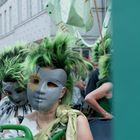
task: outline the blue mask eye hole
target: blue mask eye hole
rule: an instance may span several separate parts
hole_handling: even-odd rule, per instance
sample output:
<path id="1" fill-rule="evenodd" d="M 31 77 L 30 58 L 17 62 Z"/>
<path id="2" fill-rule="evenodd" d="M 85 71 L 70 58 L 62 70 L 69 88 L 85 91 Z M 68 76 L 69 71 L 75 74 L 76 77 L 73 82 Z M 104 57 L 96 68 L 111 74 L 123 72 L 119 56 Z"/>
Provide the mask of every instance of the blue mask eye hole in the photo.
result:
<path id="1" fill-rule="evenodd" d="M 38 76 L 32 75 L 30 77 L 30 83 L 35 84 L 39 84 L 40 81 Z"/>
<path id="2" fill-rule="evenodd" d="M 18 93 L 22 93 L 25 89 L 20 87 L 14 90 Z"/>
<path id="3" fill-rule="evenodd" d="M 3 94 L 7 96 L 13 95 L 12 94 L 12 92 L 5 90 L 3 90 Z"/>
<path id="4" fill-rule="evenodd" d="M 58 87 L 55 83 L 51 82 L 48 82 L 47 85 L 48 87 L 53 88 L 54 87 Z"/>
<path id="5" fill-rule="evenodd" d="M 32 79 L 32 83 L 37 84 L 39 84 L 39 79 Z"/>

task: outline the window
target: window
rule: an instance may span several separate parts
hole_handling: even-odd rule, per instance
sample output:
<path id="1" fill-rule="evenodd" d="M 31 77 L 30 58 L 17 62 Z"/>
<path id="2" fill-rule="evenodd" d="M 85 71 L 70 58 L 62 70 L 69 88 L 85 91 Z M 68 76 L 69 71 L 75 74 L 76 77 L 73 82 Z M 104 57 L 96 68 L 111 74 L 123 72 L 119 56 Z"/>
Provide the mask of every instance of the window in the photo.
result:
<path id="1" fill-rule="evenodd" d="M 10 5 L 9 10 L 9 32 L 12 28 L 12 7 Z"/>
<path id="2" fill-rule="evenodd" d="M 27 16 L 29 19 L 32 15 L 32 1 L 31 0 L 27 0 Z"/>
<path id="3" fill-rule="evenodd" d="M 18 12 L 17 10 L 18 14 L 18 22 L 19 24 L 22 20 L 22 0 L 17 0 L 17 6 Z"/>
<path id="4" fill-rule="evenodd" d="M 44 7 L 44 5 L 42 4 L 44 4 L 43 1 L 44 0 L 40 0 L 41 2 L 41 11 Z"/>
<path id="5" fill-rule="evenodd" d="M 81 56 L 83 56 L 85 59 L 90 60 L 91 58 L 91 49 L 89 48 L 73 48 L 73 50 L 79 52 Z"/>
<path id="6" fill-rule="evenodd" d="M 4 33 L 8 32 L 7 31 L 7 11 L 5 9 L 4 14 Z"/>
<path id="7" fill-rule="evenodd" d="M 44 5 L 42 4 L 44 4 L 43 1 L 44 0 L 38 0 L 38 12 L 40 12 L 44 7 Z"/>
<path id="8" fill-rule="evenodd" d="M 2 34 L 2 14 L 0 14 L 0 34 Z"/>
<path id="9" fill-rule="evenodd" d="M 82 56 L 87 59 L 91 59 L 91 50 L 89 49 L 83 49 L 82 52 Z"/>

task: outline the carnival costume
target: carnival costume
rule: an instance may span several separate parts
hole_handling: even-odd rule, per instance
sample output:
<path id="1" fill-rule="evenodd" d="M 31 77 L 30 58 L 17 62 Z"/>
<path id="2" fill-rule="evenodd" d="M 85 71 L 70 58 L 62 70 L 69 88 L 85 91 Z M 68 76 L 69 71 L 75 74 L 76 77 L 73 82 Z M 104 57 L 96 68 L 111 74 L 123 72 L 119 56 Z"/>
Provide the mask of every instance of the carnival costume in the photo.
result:
<path id="1" fill-rule="evenodd" d="M 19 121 L 22 121 L 22 117 L 26 114 L 30 113 L 32 110 L 30 105 L 28 104 L 26 92 L 26 84 L 27 84 L 24 78 L 23 69 L 21 69 L 21 65 L 23 62 L 27 54 L 23 50 L 25 46 L 23 45 L 16 45 L 18 46 L 14 46 L 7 48 L 1 52 L 0 57 L 0 78 L 2 87 L 0 92 L 6 96 L 0 101 L 0 125 L 4 124 L 8 124 L 15 123 L 13 121 L 15 117 L 19 117 Z"/>
<path id="2" fill-rule="evenodd" d="M 60 104 L 57 108 L 56 115 L 56 119 L 49 123 L 46 127 L 39 130 L 37 130 L 37 122 L 31 120 L 25 117 L 21 125 L 25 125 L 29 127 L 34 135 L 34 139 L 37 140 L 41 139 L 42 140 L 46 140 L 61 139 L 63 138 L 67 140 L 76 140 L 77 136 L 77 127 L 76 123 L 77 118 L 79 115 L 83 115 L 80 111 L 74 110 L 70 108 L 72 94 L 73 88 L 74 78 L 76 77 L 80 77 L 80 73 L 81 74 L 86 72 L 86 67 L 84 62 L 82 58 L 77 52 L 73 51 L 71 47 L 70 36 L 69 36 L 65 34 L 59 34 L 54 38 L 48 38 L 44 39 L 40 45 L 35 47 L 31 50 L 29 50 L 29 55 L 28 55 L 24 64 L 24 68 L 28 67 L 28 74 L 26 75 L 29 75 L 35 71 L 36 71 L 36 74 L 32 74 L 29 78 L 30 83 L 28 84 L 28 88 L 27 92 L 28 100 L 35 110 L 42 110 L 47 111 L 47 105 L 48 107 L 51 103 L 49 104 L 50 101 L 46 99 L 46 103 L 44 102 L 46 106 L 46 108 L 41 104 L 43 99 L 41 99 L 46 97 L 42 95 L 37 95 L 38 92 L 40 92 L 36 90 L 41 86 L 44 86 L 43 83 L 40 85 L 38 81 L 43 81 L 40 79 L 45 78 L 47 82 L 47 86 L 49 86 L 49 84 L 53 84 L 53 83 L 57 85 L 58 86 L 52 90 L 54 90 L 59 91 L 59 87 L 64 86 L 67 88 L 67 91 L 62 99 Z M 47 70 L 46 75 L 44 72 L 44 67 L 51 67 L 54 69 L 52 70 Z M 76 76 L 74 72 L 73 74 L 73 69 L 76 69 L 77 74 Z M 39 102 L 38 105 L 35 103 L 35 99 Z M 38 99 L 34 96 L 40 96 L 39 99 Z M 50 92 L 47 87 L 46 90 L 48 90 L 48 94 Z M 41 71 L 40 73 L 37 71 Z M 52 96 L 56 96 L 54 95 L 52 94 Z M 40 74 L 43 73 L 45 74 Z M 32 95 L 32 100 L 31 98 Z M 53 97 L 56 98 L 58 97 Z"/>

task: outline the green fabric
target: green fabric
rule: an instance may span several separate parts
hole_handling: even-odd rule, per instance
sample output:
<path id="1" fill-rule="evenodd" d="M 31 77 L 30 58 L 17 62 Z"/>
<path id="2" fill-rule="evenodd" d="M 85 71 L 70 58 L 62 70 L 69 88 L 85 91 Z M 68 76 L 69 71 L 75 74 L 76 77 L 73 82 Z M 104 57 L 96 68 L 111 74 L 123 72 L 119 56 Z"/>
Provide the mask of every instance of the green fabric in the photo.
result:
<path id="1" fill-rule="evenodd" d="M 38 134 L 34 136 L 34 140 L 48 140 L 52 138 L 53 137 L 55 136 L 52 136 L 52 132 L 54 128 L 54 126 L 58 125 L 59 123 L 66 124 L 67 128 L 66 129 L 66 136 L 65 134 L 66 140 L 77 140 L 77 118 L 79 115 L 83 115 L 80 111 L 72 109 L 68 106 L 64 105 L 60 105 L 57 110 L 56 115 L 56 119 L 50 123 L 44 128 L 40 130 Z M 58 134 L 58 137 L 60 134 L 62 133 Z M 62 130 L 64 130 L 63 127 Z M 61 132 L 60 130 L 59 132 Z"/>
<path id="2" fill-rule="evenodd" d="M 54 135 L 52 137 L 50 140 L 61 140 L 62 136 L 63 138 L 65 134 L 65 129 L 62 129 L 62 130 L 58 132 Z"/>
<path id="3" fill-rule="evenodd" d="M 93 18 L 90 5 L 90 0 L 85 1 L 73 0 L 65 1 L 67 0 L 49 0 L 46 5 L 46 10 L 48 14 L 54 22 L 59 33 L 60 32 L 66 32 L 72 35 L 73 37 L 73 47 L 90 47 L 93 45 L 90 45 L 84 41 L 78 30 L 79 30 L 79 28 L 87 32 L 88 31 L 93 27 Z"/>
<path id="4" fill-rule="evenodd" d="M 102 29 L 102 33 L 103 37 L 107 32 L 107 34 L 111 34 L 112 30 L 112 23 L 111 25 L 112 21 L 111 22 L 112 16 L 111 17 L 112 12 L 112 7 L 111 3 L 109 3 L 106 13 L 103 24 Z"/>
<path id="5" fill-rule="evenodd" d="M 112 103 L 112 99 L 103 98 L 99 100 L 98 101 L 99 105 L 105 110 L 110 113 L 112 112 L 112 107 L 111 109 Z M 95 111 L 93 114 L 94 116 L 92 117 L 102 117 L 101 114 Z"/>
<path id="6" fill-rule="evenodd" d="M 90 1 L 90 0 L 81 1 L 77 0 L 68 0 L 70 1 L 62 0 L 63 1 L 57 0 L 49 0 L 46 5 L 46 8 L 47 12 L 53 20 L 57 25 L 63 23 L 73 26 L 78 27 L 84 30 L 84 31 L 88 31 L 92 28 L 93 24 L 93 17 L 91 12 Z"/>
<path id="7" fill-rule="evenodd" d="M 105 97 L 99 100 L 98 101 L 99 105 L 105 110 L 110 113 L 112 112 L 112 107 L 111 109 L 112 105 L 112 98 L 107 98 Z M 97 88 L 101 86 L 102 84 L 107 82 L 111 82 L 111 79 L 108 77 L 104 77 L 104 78 L 98 81 L 96 85 L 97 87 Z M 94 117 L 102 117 L 101 114 L 95 111 L 93 113 Z"/>

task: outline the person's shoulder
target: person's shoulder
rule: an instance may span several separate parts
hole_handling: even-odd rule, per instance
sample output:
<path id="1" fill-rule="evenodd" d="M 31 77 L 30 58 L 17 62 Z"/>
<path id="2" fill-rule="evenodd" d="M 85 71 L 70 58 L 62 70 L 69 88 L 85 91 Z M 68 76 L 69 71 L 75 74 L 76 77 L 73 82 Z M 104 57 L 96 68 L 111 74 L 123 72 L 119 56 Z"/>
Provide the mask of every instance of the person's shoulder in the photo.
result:
<path id="1" fill-rule="evenodd" d="M 78 135 L 78 139 L 83 140 L 87 139 L 88 140 L 93 140 L 93 138 L 90 130 L 89 125 L 87 118 L 83 115 L 79 115 L 77 118 L 77 125 Z"/>
<path id="2" fill-rule="evenodd" d="M 105 77 L 101 79 L 97 82 L 96 86 L 97 84 L 97 87 L 99 87 L 105 83 L 112 83 L 112 81 L 110 77 Z"/>
<path id="3" fill-rule="evenodd" d="M 79 115 L 77 118 L 77 123 L 80 124 L 87 123 L 88 122 L 87 118 L 83 115 Z"/>

